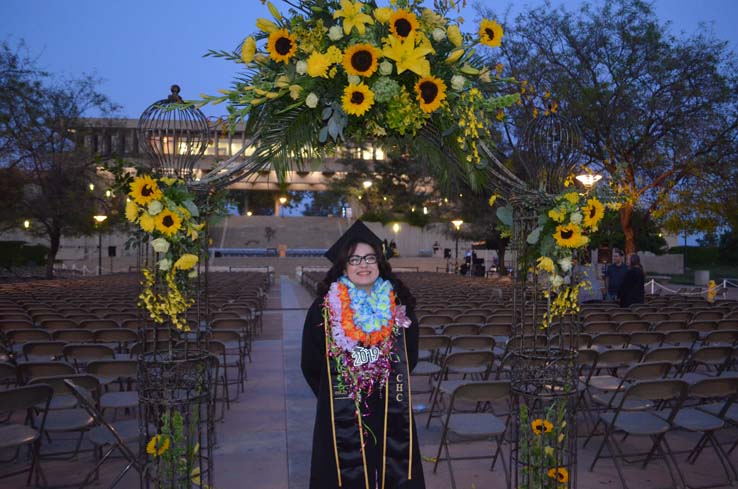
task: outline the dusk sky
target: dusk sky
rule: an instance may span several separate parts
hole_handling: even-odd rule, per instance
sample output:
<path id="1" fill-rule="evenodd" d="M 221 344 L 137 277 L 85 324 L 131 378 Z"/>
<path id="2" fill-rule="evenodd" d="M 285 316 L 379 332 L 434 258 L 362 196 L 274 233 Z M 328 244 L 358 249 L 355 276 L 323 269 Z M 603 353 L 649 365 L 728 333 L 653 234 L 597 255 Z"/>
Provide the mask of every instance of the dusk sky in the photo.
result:
<path id="1" fill-rule="evenodd" d="M 83 73 L 93 74 L 104 80 L 99 89 L 122 107 L 121 116 L 136 119 L 149 104 L 166 96 L 172 83 L 180 84 L 184 98 L 197 98 L 199 93 L 213 93 L 219 88 L 227 88 L 238 67 L 233 63 L 201 56 L 209 49 L 232 49 L 256 29 L 256 17 L 270 17 L 267 8 L 258 0 L 223 0 L 212 3 L 189 0 L 174 2 L 155 0 L 131 0 L 108 2 L 96 0 L 1 0 L 0 5 L 0 39 L 15 45 L 21 40 L 25 41 L 30 55 L 37 60 L 39 66 L 54 74 L 74 78 Z M 701 22 L 710 24 L 716 38 L 728 41 L 731 49 L 738 52 L 738 0 L 655 0 L 654 8 L 659 18 L 672 23 L 672 32 L 699 33 Z M 514 2 L 513 15 L 529 5 L 542 5 L 542 0 Z M 579 1 L 555 0 L 554 5 L 564 4 L 570 10 L 578 7 Z M 482 0 L 482 4 L 493 5 L 503 11 L 509 2 Z M 469 6 L 463 14 L 469 27 L 475 17 L 473 9 Z M 224 111 L 221 106 L 204 108 L 207 115 L 221 115 Z M 286 6 L 279 0 L 272 0 L 283 12 Z"/>

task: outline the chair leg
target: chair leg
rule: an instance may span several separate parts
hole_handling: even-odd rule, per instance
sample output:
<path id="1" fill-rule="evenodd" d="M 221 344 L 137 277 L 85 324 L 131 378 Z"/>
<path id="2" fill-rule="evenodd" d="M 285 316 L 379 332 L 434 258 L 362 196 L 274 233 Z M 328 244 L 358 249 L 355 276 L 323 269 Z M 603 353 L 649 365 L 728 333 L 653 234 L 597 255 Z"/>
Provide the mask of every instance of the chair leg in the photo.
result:
<path id="1" fill-rule="evenodd" d="M 660 435 L 654 439 L 658 450 L 660 452 L 664 459 L 675 487 L 682 489 L 688 487 L 681 471 L 673 456 L 673 453 L 666 439 L 665 435 Z M 678 477 L 678 481 L 672 472 L 672 466 Z M 664 449 L 665 446 L 666 452 Z"/>
<path id="2" fill-rule="evenodd" d="M 732 463 L 722 447 L 720 445 L 713 432 L 707 432 L 705 435 L 713 447 L 723 467 L 730 485 L 734 485 L 736 479 L 738 479 L 738 474 L 735 467 Z"/>

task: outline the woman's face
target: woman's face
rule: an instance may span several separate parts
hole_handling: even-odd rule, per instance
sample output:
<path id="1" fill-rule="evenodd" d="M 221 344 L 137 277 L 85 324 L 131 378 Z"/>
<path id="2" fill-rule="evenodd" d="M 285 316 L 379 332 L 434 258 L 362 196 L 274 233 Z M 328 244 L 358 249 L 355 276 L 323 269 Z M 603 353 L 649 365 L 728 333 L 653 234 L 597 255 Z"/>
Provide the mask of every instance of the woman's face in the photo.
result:
<path id="1" fill-rule="evenodd" d="M 358 288 L 369 290 L 379 276 L 378 257 L 374 249 L 369 245 L 365 243 L 358 243 L 355 249 L 348 258 L 345 272 L 348 279 Z M 371 264 L 367 264 L 367 256 L 369 261 L 374 262 Z M 357 263 L 359 264 L 352 264 L 352 262 Z"/>

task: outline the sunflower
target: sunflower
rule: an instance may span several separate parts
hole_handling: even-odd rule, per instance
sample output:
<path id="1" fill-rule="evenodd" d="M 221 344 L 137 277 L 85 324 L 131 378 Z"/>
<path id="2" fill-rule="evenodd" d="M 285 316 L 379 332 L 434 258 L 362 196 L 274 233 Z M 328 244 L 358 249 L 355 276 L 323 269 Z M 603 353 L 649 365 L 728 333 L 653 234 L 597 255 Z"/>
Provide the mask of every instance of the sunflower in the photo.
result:
<path id="1" fill-rule="evenodd" d="M 182 220 L 179 214 L 173 212 L 168 209 L 165 209 L 154 218 L 156 229 L 162 233 L 171 236 L 177 233 L 181 226 Z"/>
<path id="2" fill-rule="evenodd" d="M 554 263 L 552 259 L 546 256 L 542 256 L 537 259 L 536 266 L 540 270 L 542 270 L 550 273 L 554 273 L 555 269 Z"/>
<path id="3" fill-rule="evenodd" d="M 270 33 L 267 45 L 267 50 L 271 59 L 278 62 L 282 62 L 286 64 L 295 54 L 297 50 L 296 36 L 291 34 L 285 29 L 280 29 Z"/>
<path id="4" fill-rule="evenodd" d="M 567 469 L 562 467 L 554 468 L 549 469 L 547 473 L 548 477 L 552 479 L 556 479 L 560 483 L 565 483 L 569 481 L 569 474 Z"/>
<path id="5" fill-rule="evenodd" d="M 374 94 L 369 87 L 361 83 L 358 85 L 351 84 L 345 88 L 342 103 L 344 111 L 348 114 L 359 116 L 361 116 L 371 108 L 374 103 Z"/>
<path id="6" fill-rule="evenodd" d="M 492 21 L 487 19 L 483 19 L 480 25 L 479 34 L 481 43 L 490 47 L 499 47 L 503 36 L 503 28 L 496 21 Z"/>
<path id="7" fill-rule="evenodd" d="M 154 435 L 147 444 L 146 448 L 146 452 L 151 455 L 155 456 L 160 456 L 168 450 L 170 446 L 170 438 L 166 435 Z"/>
<path id="8" fill-rule="evenodd" d="M 369 77 L 376 72 L 378 66 L 377 61 L 380 54 L 379 50 L 370 44 L 356 44 L 347 48 L 343 56 L 343 67 L 349 75 L 353 75 Z"/>
<path id="9" fill-rule="evenodd" d="M 571 223 L 564 225 L 558 225 L 553 236 L 558 246 L 573 248 L 577 248 L 582 246 L 588 242 L 588 239 L 582 235 L 582 231 L 579 225 Z"/>
<path id="10" fill-rule="evenodd" d="M 590 198 L 583 209 L 584 214 L 583 221 L 584 226 L 591 229 L 595 229 L 604 215 L 604 206 L 597 198 Z"/>
<path id="11" fill-rule="evenodd" d="M 152 200 L 156 200 L 162 198 L 162 193 L 157 183 L 151 176 L 145 175 L 140 177 L 136 177 L 130 186 L 130 190 L 129 194 L 137 204 L 144 206 L 148 205 Z"/>
<path id="12" fill-rule="evenodd" d="M 399 9 L 391 14 L 389 22 L 390 32 L 395 36 L 403 40 L 407 38 L 419 28 L 419 23 L 415 14 L 403 9 Z"/>
<path id="13" fill-rule="evenodd" d="M 531 428 L 534 434 L 539 435 L 553 431 L 553 425 L 550 421 L 539 418 L 531 422 Z"/>
<path id="14" fill-rule="evenodd" d="M 446 97 L 446 86 L 442 79 L 431 76 L 427 76 L 422 78 L 416 83 L 415 88 L 417 96 L 416 97 L 420 104 L 421 110 L 427 113 L 430 113 L 436 110 L 440 107 L 441 103 Z"/>

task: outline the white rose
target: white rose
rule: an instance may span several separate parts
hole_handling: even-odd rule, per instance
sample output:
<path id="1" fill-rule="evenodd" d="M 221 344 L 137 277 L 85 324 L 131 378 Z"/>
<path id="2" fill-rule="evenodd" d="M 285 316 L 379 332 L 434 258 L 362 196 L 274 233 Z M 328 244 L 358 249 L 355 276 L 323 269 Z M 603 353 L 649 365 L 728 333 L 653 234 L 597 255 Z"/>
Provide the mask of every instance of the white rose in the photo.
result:
<path id="1" fill-rule="evenodd" d="M 314 108 L 317 107 L 319 99 L 317 95 L 313 92 L 312 92 L 306 96 L 305 102 L 306 106 L 310 108 Z"/>
<path id="2" fill-rule="evenodd" d="M 384 60 L 379 66 L 379 71 L 381 75 L 387 76 L 393 73 L 393 66 L 391 62 Z"/>
<path id="3" fill-rule="evenodd" d="M 570 219 L 573 224 L 577 224 L 577 225 L 581 224 L 583 217 L 581 213 L 579 212 L 575 212 L 571 214 Z"/>
<path id="4" fill-rule="evenodd" d="M 464 77 L 460 75 L 454 75 L 451 79 L 451 85 L 453 89 L 457 91 L 461 91 L 462 90 L 464 86 L 466 81 L 465 77 Z"/>
<path id="5" fill-rule="evenodd" d="M 440 28 L 435 28 L 432 32 L 432 36 L 435 41 L 438 42 L 442 41 L 446 38 L 446 34 L 445 30 L 439 27 Z"/>
<path id="6" fill-rule="evenodd" d="M 154 250 L 158 253 L 166 253 L 170 247 L 170 243 L 166 239 L 162 238 L 157 238 L 150 243 Z"/>
<path id="7" fill-rule="evenodd" d="M 552 287 L 555 288 L 560 287 L 564 282 L 563 278 L 561 276 L 557 275 L 551 275 L 549 279 L 550 282 Z"/>
<path id="8" fill-rule="evenodd" d="M 306 74 L 307 70 L 307 62 L 303 60 L 301 60 L 296 63 L 296 72 L 301 75 L 302 75 Z"/>
<path id="9" fill-rule="evenodd" d="M 559 260 L 558 259 L 558 263 L 561 268 L 564 272 L 567 272 L 571 270 L 572 264 L 572 258 L 570 257 L 565 257 Z"/>
<path id="10" fill-rule="evenodd" d="M 168 271 L 171 267 L 172 263 L 170 259 L 164 258 L 157 263 L 160 270 L 164 271 Z"/>
<path id="11" fill-rule="evenodd" d="M 194 269 L 188 273 L 188 278 L 196 278 L 198 274 L 197 272 L 198 271 Z"/>
<path id="12" fill-rule="evenodd" d="M 349 83 L 353 85 L 359 85 L 361 82 L 361 78 L 357 75 L 348 75 L 348 77 L 347 78 Z"/>
<path id="13" fill-rule="evenodd" d="M 163 210 L 163 206 L 161 202 L 157 200 L 153 200 L 153 201 L 149 203 L 148 209 L 148 213 L 153 216 L 157 215 L 158 214 Z"/>
<path id="14" fill-rule="evenodd" d="M 334 25 L 329 29 L 328 34 L 329 39 L 333 41 L 337 41 L 344 37 L 343 31 L 341 26 L 337 25 Z"/>

